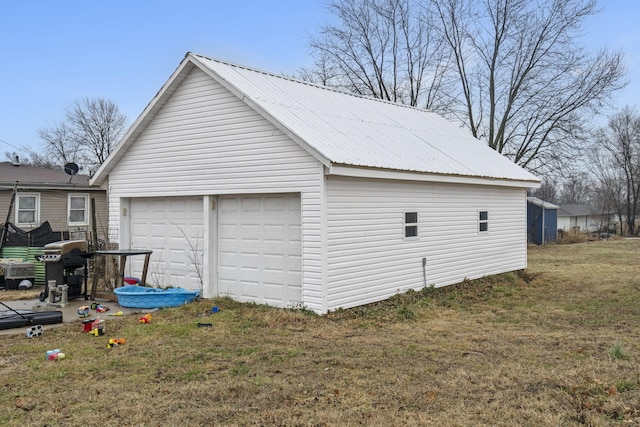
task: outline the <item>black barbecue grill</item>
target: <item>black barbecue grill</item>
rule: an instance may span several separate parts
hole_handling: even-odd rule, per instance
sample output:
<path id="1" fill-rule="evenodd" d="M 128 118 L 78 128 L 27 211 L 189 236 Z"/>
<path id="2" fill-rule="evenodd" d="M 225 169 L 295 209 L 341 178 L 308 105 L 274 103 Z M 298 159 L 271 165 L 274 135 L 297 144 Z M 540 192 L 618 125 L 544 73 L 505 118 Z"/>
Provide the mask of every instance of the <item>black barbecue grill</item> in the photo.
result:
<path id="1" fill-rule="evenodd" d="M 88 243 L 84 240 L 69 240 L 55 242 L 45 245 L 44 250 L 44 254 L 36 257 L 37 259 L 45 264 L 45 291 L 39 295 L 42 302 L 49 296 L 49 282 L 54 281 L 56 286 L 67 285 L 68 287 L 67 293 L 68 299 L 73 299 L 83 295 L 85 300 L 88 300 L 87 287 L 87 260 L 95 254 L 87 251 Z"/>

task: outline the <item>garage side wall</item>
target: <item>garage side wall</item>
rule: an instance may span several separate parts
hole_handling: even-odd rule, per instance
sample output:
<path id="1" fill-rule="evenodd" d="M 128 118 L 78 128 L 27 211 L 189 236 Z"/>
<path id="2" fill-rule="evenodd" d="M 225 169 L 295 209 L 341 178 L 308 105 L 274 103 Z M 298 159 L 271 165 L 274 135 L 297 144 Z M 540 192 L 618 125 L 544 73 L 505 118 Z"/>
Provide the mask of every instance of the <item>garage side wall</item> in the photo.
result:
<path id="1" fill-rule="evenodd" d="M 524 189 L 453 184 L 435 184 L 329 177 L 327 181 L 328 299 L 328 309 L 346 308 L 382 300 L 410 289 L 418 290 L 425 286 L 443 286 L 489 275 L 526 268 L 526 194 Z M 405 213 L 417 213 L 417 237 L 405 237 Z M 480 211 L 488 214 L 487 231 L 479 231 Z"/>
<path id="2" fill-rule="evenodd" d="M 301 193 L 302 232 L 304 304 L 311 309 L 321 312 L 326 303 L 322 296 L 322 262 L 321 257 L 322 217 L 319 211 L 322 201 L 323 166 L 289 137 L 198 68 L 192 70 L 110 173 L 108 182 L 110 239 L 126 246 L 130 243 L 125 225 L 121 236 L 121 222 L 126 220 L 122 202 L 137 198 L 233 195 L 269 193 Z M 212 257 L 206 253 L 205 262 Z"/>

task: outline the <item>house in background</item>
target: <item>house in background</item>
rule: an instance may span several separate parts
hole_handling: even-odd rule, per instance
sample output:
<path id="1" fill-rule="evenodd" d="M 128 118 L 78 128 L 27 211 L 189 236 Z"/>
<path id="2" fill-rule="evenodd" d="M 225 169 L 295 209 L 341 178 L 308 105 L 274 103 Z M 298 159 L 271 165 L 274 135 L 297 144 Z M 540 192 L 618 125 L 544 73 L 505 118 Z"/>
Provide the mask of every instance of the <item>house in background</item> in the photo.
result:
<path id="1" fill-rule="evenodd" d="M 124 248 L 152 248 L 149 276 L 155 285 L 201 289 L 204 297 L 227 296 L 237 300 L 283 307 L 305 307 L 318 313 L 380 301 L 400 292 L 432 285 L 442 286 L 488 275 L 521 269 L 527 266 L 526 188 L 539 186 L 539 179 L 476 139 L 460 127 L 431 112 L 366 97 L 358 96 L 189 53 L 90 181 L 108 190 L 110 239 Z M 141 259 L 127 263 L 132 270 L 142 271 Z"/>
<path id="2" fill-rule="evenodd" d="M 97 238 L 107 239 L 107 210 L 106 193 L 103 189 L 89 186 L 89 177 L 84 175 L 71 176 L 60 170 L 54 170 L 26 165 L 21 165 L 17 160 L 13 162 L 0 162 L 0 216 L 2 224 L 7 217 L 14 189 L 17 190 L 8 222 L 25 231 L 30 231 L 48 222 L 52 230 L 61 237 L 86 239 L 92 232 L 93 225 L 91 211 L 92 202 L 95 206 Z"/>
<path id="3" fill-rule="evenodd" d="M 615 214 L 600 212 L 588 205 L 576 204 L 566 204 L 558 206 L 558 228 L 565 231 L 582 232 L 596 232 L 610 228 L 614 228 L 617 222 L 614 218 Z"/>
<path id="4" fill-rule="evenodd" d="M 557 241 L 558 219 L 558 206 L 534 197 L 527 197 L 527 228 L 528 242 L 540 245 Z"/>

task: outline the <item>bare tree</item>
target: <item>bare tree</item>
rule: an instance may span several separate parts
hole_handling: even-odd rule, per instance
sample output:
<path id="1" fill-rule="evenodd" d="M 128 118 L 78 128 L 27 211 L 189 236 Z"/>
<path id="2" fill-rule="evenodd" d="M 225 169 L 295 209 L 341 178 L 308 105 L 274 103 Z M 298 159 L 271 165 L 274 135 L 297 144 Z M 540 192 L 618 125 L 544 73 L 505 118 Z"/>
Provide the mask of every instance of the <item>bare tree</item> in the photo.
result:
<path id="1" fill-rule="evenodd" d="M 535 171 L 544 170 L 550 163 L 563 160 L 572 148 L 573 143 L 580 140 L 588 121 L 606 103 L 612 92 L 622 87 L 623 69 L 621 53 L 598 52 L 593 55 L 588 55 L 576 41 L 584 19 L 595 13 L 595 0 L 542 0 L 534 2 L 527 0 L 432 0 L 434 14 L 438 15 L 441 30 L 454 58 L 454 67 L 459 81 L 458 90 L 462 103 L 456 113 L 476 138 L 485 137 L 489 146 L 506 155 L 521 165 Z"/>
<path id="2" fill-rule="evenodd" d="M 62 122 L 58 124 L 43 127 L 38 130 L 38 136 L 44 141 L 46 156 L 58 160 L 60 166 L 70 162 L 80 163 L 83 152 L 81 145 L 81 140 L 75 137 L 67 123 Z M 38 153 L 30 152 L 31 157 Z"/>
<path id="3" fill-rule="evenodd" d="M 548 178 L 543 179 L 540 187 L 536 189 L 531 191 L 531 195 L 537 198 L 542 200 L 553 204 L 557 203 L 557 183 L 555 180 Z"/>
<path id="4" fill-rule="evenodd" d="M 313 66 L 309 68 L 304 67 L 300 69 L 295 73 L 294 77 L 304 81 L 315 83 L 325 86 L 329 86 L 333 85 L 333 82 L 337 81 L 338 73 L 334 68 L 329 57 L 326 53 L 320 52 L 316 57 Z"/>
<path id="5" fill-rule="evenodd" d="M 597 12 L 595 0 L 428 0 L 330 0 L 329 8 L 338 19 L 337 24 L 324 27 L 319 36 L 311 40 L 311 48 L 324 67 L 314 75 L 326 77 L 321 82 L 362 94 L 435 110 L 466 125 L 472 135 L 524 167 L 542 173 L 571 161 L 581 153 L 594 115 L 602 113 L 612 93 L 625 85 L 621 52 L 587 52 L 578 40 L 585 19 Z"/>
<path id="6" fill-rule="evenodd" d="M 591 180 L 587 172 L 581 171 L 583 172 L 577 172 L 563 181 L 560 193 L 559 202 L 563 204 L 584 204 L 589 202 L 590 197 L 593 187 Z"/>
<path id="7" fill-rule="evenodd" d="M 338 24 L 324 27 L 318 37 L 311 39 L 311 47 L 317 60 L 315 71 L 306 70 L 306 76 L 320 76 L 323 83 L 342 88 L 356 93 L 419 107 L 433 109 L 441 108 L 448 103 L 445 89 L 444 72 L 448 64 L 447 52 L 442 48 L 442 41 L 437 37 L 430 19 L 418 0 L 334 0 L 329 3 L 329 9 L 340 19 Z"/>
<path id="8" fill-rule="evenodd" d="M 69 162 L 77 163 L 88 172 L 95 171 L 105 160 L 124 133 L 127 120 L 126 116 L 120 113 L 117 105 L 110 101 L 100 98 L 85 98 L 71 102 L 66 111 L 66 118 L 63 122 L 39 129 L 38 134 L 44 142 L 44 150 L 47 156 L 63 164 Z M 38 154 L 31 152 L 31 158 Z"/>
<path id="9" fill-rule="evenodd" d="M 606 128 L 600 130 L 597 136 L 597 144 L 594 148 L 592 155 L 595 172 L 603 189 L 606 193 L 607 200 L 611 200 L 620 219 L 625 223 L 628 234 L 633 235 L 637 234 L 636 220 L 639 214 L 640 196 L 640 117 L 631 107 L 627 107 L 611 118 Z"/>
<path id="10" fill-rule="evenodd" d="M 93 166 L 98 166 L 103 163 L 124 132 L 127 118 L 119 112 L 118 106 L 112 102 L 101 98 L 93 99 L 85 98 L 79 101 L 75 100 L 67 113 L 67 120 L 72 126 L 72 132 L 76 139 L 80 140 L 90 161 L 94 161 Z"/>

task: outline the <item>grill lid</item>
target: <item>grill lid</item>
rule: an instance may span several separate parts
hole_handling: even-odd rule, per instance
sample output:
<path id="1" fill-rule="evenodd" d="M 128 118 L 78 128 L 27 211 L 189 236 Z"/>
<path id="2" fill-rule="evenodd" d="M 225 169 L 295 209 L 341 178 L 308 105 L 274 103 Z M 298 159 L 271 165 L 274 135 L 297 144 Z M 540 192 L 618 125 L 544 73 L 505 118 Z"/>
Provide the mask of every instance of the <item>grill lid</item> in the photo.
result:
<path id="1" fill-rule="evenodd" d="M 88 247 L 88 242 L 85 240 L 64 240 L 60 241 L 54 242 L 48 244 L 44 246 L 44 254 L 63 254 L 68 253 L 76 249 L 80 251 L 86 252 Z"/>

